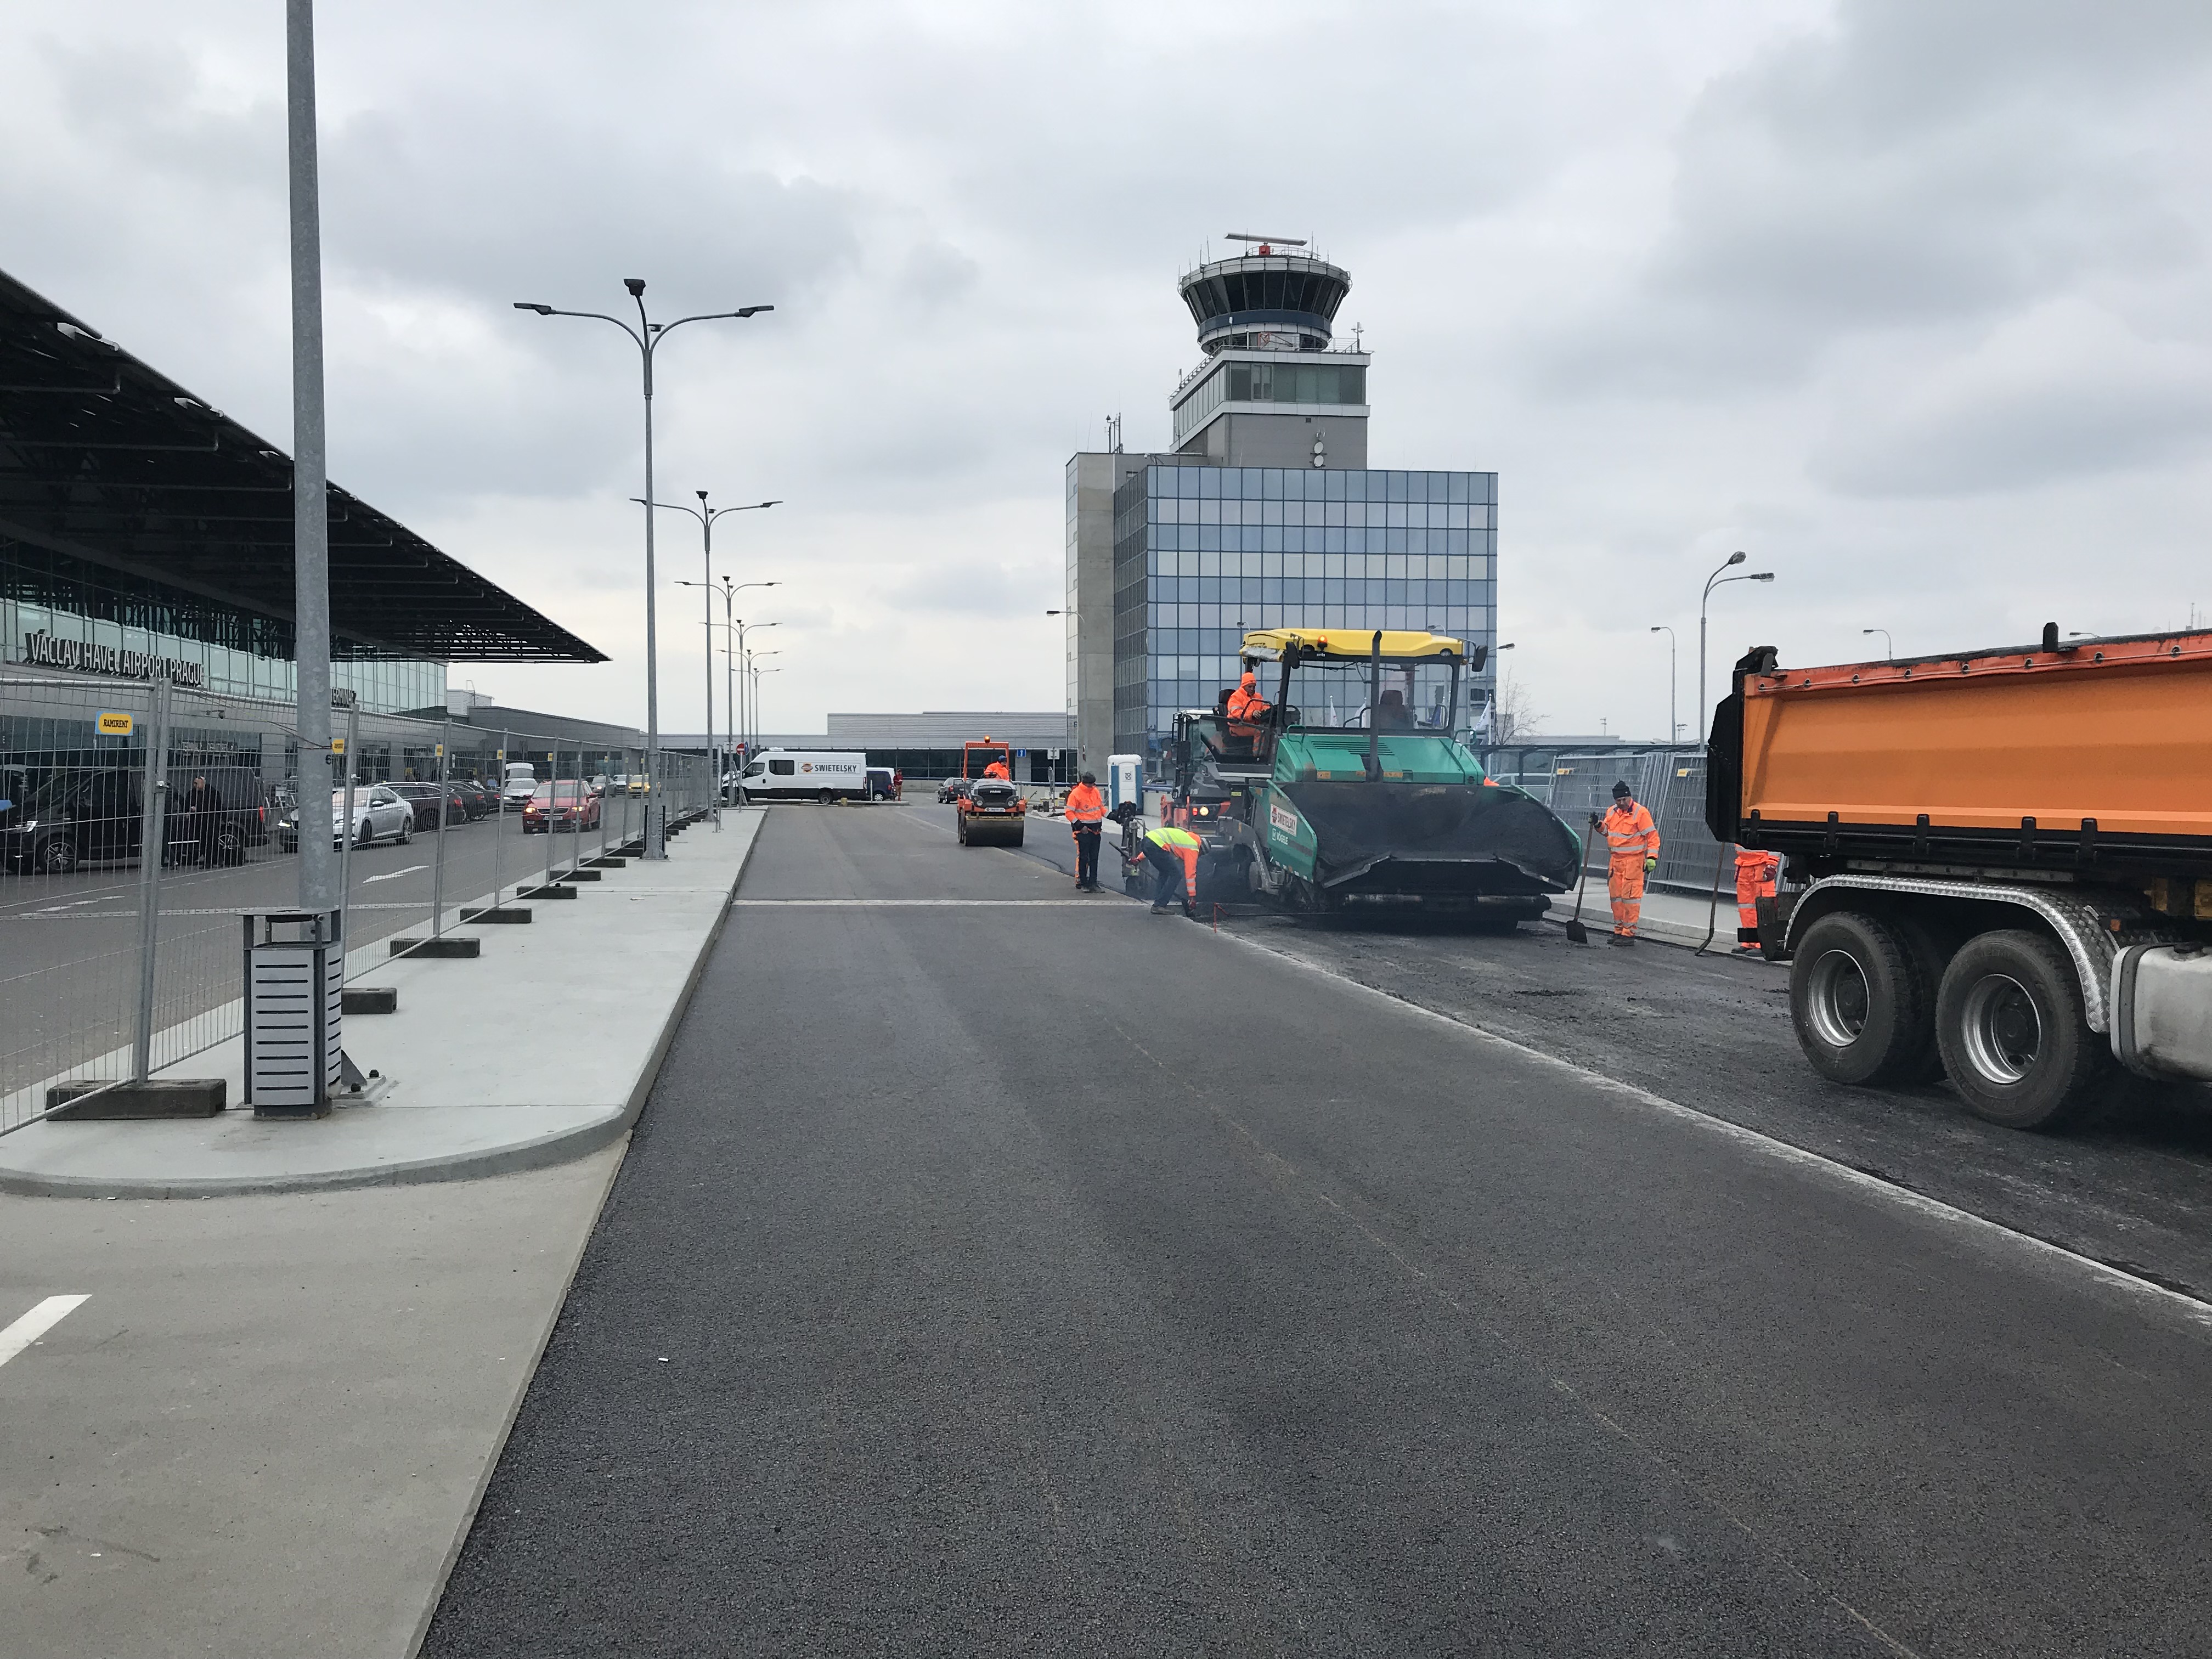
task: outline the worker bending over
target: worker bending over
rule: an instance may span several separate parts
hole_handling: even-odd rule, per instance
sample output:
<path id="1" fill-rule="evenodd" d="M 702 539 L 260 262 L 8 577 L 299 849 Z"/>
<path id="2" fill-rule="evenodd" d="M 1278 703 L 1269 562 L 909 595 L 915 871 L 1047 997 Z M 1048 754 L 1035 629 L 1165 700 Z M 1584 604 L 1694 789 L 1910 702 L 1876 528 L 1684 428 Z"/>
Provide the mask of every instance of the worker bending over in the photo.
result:
<path id="1" fill-rule="evenodd" d="M 1592 825 L 1601 829 L 1607 842 L 1609 856 L 1608 889 L 1614 920 L 1613 945 L 1626 946 L 1634 943 L 1647 877 L 1656 867 L 1661 840 L 1650 810 L 1634 799 L 1631 787 L 1624 780 L 1613 786 L 1613 804 L 1601 820 L 1593 814 Z"/>
<path id="2" fill-rule="evenodd" d="M 1739 919 L 1737 952 L 1743 954 L 1760 954 L 1757 902 L 1761 896 L 1772 896 L 1778 891 L 1778 854 L 1739 847 L 1735 859 L 1736 889 Z"/>
<path id="3" fill-rule="evenodd" d="M 982 774 L 983 778 L 1011 781 L 1011 770 L 1004 759 L 995 758 L 986 766 Z"/>
<path id="4" fill-rule="evenodd" d="M 1067 796 L 1065 815 L 1071 824 L 1077 853 L 1076 887 L 1079 890 L 1098 891 L 1097 868 L 1106 806 L 1093 773 L 1086 770 Z"/>
<path id="5" fill-rule="evenodd" d="M 1201 843 L 1197 836 L 1181 828 L 1163 826 L 1146 832 L 1139 846 L 1140 860 L 1153 871 L 1156 880 L 1152 914 L 1165 914 L 1170 908 L 1179 892 L 1185 914 L 1194 916 L 1198 860 Z"/>

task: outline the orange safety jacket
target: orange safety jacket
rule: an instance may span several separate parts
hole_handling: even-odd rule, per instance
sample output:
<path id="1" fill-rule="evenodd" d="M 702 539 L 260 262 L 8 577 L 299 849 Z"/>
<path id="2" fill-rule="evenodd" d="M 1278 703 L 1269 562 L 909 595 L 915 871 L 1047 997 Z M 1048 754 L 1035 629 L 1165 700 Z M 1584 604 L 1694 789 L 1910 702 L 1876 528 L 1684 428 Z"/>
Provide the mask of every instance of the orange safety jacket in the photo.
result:
<path id="1" fill-rule="evenodd" d="M 1252 677 L 1247 675 L 1246 681 L 1230 695 L 1226 705 L 1226 713 L 1229 720 L 1241 721 L 1256 721 L 1267 712 L 1270 706 L 1249 682 Z"/>
<path id="2" fill-rule="evenodd" d="M 995 760 L 987 765 L 982 775 L 983 778 L 1011 781 L 1011 771 L 1004 762 Z"/>
<path id="3" fill-rule="evenodd" d="M 1065 816 L 1079 834 L 1088 829 L 1097 829 L 1105 816 L 1105 806 L 1103 795 L 1095 786 L 1079 783 L 1070 792 L 1066 799 Z"/>
<path id="4" fill-rule="evenodd" d="M 1634 859 L 1639 861 L 1647 857 L 1656 857 L 1662 842 L 1652 815 L 1642 803 L 1631 801 L 1625 809 L 1620 803 L 1608 809 L 1602 818 L 1602 828 L 1607 840 L 1611 857 L 1615 860 Z"/>

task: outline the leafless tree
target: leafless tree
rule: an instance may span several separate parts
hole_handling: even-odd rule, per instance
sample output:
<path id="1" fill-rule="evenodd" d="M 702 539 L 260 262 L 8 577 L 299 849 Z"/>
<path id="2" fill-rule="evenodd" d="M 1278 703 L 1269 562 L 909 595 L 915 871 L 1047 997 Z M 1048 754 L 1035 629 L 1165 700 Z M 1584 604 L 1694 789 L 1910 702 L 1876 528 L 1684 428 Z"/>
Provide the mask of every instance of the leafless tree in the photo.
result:
<path id="1" fill-rule="evenodd" d="M 1488 742 L 1493 744 L 1506 744 L 1534 737 L 1547 716 L 1534 710 L 1533 698 L 1526 685 L 1514 677 L 1510 668 L 1501 668 L 1489 716 Z"/>

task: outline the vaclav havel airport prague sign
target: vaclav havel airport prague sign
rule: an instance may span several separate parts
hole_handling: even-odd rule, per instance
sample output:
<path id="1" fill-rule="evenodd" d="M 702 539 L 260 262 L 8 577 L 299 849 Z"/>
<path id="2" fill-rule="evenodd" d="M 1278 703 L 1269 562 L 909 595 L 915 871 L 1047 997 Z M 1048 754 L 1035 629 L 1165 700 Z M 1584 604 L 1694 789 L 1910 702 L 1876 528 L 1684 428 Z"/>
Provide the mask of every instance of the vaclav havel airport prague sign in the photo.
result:
<path id="1" fill-rule="evenodd" d="M 87 641 L 59 639 L 42 631 L 25 635 L 21 659 L 27 665 L 140 680 L 163 678 L 180 686 L 196 689 L 203 684 L 203 665 L 190 661 Z"/>

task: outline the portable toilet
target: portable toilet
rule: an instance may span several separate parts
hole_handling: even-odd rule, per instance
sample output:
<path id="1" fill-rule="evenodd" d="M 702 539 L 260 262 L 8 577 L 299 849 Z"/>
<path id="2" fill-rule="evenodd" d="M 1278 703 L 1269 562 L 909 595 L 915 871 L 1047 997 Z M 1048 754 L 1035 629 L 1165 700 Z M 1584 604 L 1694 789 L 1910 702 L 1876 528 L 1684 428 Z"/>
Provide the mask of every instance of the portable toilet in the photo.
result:
<path id="1" fill-rule="evenodd" d="M 1133 754 L 1117 754 L 1109 756 L 1106 799 L 1107 811 L 1110 813 L 1126 802 L 1134 803 L 1140 812 L 1143 807 L 1143 757 Z"/>

